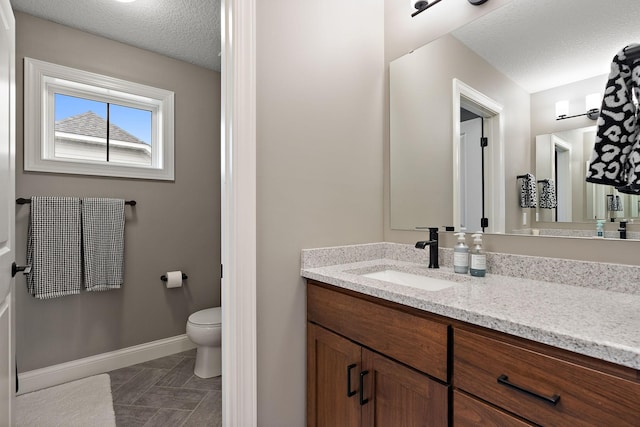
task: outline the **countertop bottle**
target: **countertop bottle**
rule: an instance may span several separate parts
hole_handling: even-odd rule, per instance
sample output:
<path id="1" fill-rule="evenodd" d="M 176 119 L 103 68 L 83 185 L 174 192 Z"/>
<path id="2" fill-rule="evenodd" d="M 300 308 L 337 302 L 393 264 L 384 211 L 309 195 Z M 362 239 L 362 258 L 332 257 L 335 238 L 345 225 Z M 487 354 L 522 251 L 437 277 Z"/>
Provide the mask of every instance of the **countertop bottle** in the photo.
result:
<path id="1" fill-rule="evenodd" d="M 470 256 L 470 275 L 477 277 L 484 277 L 486 273 L 486 255 L 484 252 L 482 245 L 482 233 L 477 233 L 472 235 L 474 239 L 474 244 L 470 251 L 471 255 Z"/>
<path id="2" fill-rule="evenodd" d="M 454 272 L 457 273 L 467 274 L 469 271 L 469 248 L 466 243 L 465 233 L 461 232 L 455 234 L 458 238 L 458 243 L 454 247 Z"/>

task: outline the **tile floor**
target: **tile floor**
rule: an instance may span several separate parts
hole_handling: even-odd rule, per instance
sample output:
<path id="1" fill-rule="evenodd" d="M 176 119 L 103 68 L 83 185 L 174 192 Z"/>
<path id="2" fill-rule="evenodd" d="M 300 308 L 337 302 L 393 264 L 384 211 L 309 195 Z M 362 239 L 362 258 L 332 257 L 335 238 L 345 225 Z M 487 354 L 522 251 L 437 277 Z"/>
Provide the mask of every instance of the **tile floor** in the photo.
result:
<path id="1" fill-rule="evenodd" d="M 203 380 L 193 374 L 196 349 L 157 359 L 109 372 L 117 427 L 135 427 L 139 426 L 152 427 L 168 426 L 173 427 L 213 427 L 222 425 L 221 408 L 222 399 L 221 386 L 221 376 Z"/>

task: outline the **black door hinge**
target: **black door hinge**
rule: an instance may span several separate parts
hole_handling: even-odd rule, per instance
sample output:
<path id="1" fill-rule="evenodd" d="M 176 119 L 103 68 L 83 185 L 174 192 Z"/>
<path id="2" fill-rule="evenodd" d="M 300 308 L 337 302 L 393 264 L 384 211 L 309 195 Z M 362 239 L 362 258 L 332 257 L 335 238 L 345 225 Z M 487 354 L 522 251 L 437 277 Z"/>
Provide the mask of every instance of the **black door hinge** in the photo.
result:
<path id="1" fill-rule="evenodd" d="M 488 218 L 481 218 L 481 228 L 485 228 L 489 227 L 489 222 Z"/>
<path id="2" fill-rule="evenodd" d="M 481 147 L 487 147 L 488 145 L 488 137 L 481 137 L 481 139 L 480 143 Z"/>

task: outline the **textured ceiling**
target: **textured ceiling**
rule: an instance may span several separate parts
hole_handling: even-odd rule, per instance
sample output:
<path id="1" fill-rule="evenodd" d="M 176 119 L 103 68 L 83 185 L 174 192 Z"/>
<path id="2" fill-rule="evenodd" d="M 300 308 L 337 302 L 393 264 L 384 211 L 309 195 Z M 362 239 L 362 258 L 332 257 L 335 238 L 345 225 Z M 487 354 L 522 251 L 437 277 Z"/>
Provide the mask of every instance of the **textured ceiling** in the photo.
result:
<path id="1" fill-rule="evenodd" d="M 640 0 L 514 0 L 510 4 L 498 9 L 455 31 L 453 35 L 526 90 L 532 93 L 591 77 L 608 73 L 612 57 L 623 47 L 631 43 L 640 43 Z"/>
<path id="2" fill-rule="evenodd" d="M 513 0 L 513 2 L 453 32 L 456 37 L 521 86 L 531 93 L 609 72 L 610 61 L 616 52 L 627 44 L 640 41 L 640 0 Z M 208 68 L 220 71 L 220 0 L 138 0 L 132 3 L 122 3 L 111 0 L 11 0 L 14 9 L 49 20 Z"/>
<path id="3" fill-rule="evenodd" d="M 111 39 L 211 69 L 220 71 L 220 0 L 138 0 L 132 3 L 122 3 L 112 0 L 11 0 L 13 9 Z"/>

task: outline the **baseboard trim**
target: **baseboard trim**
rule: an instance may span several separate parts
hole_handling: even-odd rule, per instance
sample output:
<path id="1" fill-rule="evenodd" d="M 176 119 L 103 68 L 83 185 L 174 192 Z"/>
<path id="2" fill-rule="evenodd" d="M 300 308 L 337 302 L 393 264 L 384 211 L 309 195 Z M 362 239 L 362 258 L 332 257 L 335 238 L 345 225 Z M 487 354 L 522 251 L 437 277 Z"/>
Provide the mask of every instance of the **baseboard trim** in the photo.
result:
<path id="1" fill-rule="evenodd" d="M 55 365 L 18 374 L 19 386 L 18 395 L 57 385 L 79 379 L 155 359 L 195 348 L 193 344 L 184 333 L 183 335 L 176 336 L 126 348 Z"/>

